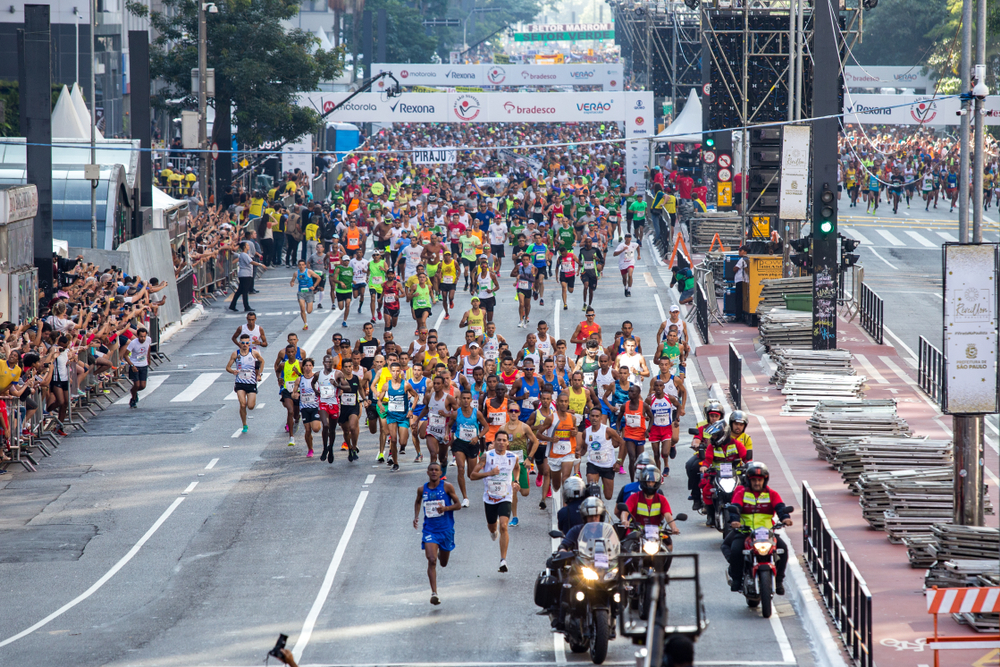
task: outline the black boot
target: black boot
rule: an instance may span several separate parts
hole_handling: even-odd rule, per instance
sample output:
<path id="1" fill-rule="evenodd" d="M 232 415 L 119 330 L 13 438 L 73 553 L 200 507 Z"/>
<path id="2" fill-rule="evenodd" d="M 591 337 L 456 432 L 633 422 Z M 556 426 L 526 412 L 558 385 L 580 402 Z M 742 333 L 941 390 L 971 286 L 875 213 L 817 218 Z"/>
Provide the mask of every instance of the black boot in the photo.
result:
<path id="1" fill-rule="evenodd" d="M 775 584 L 775 593 L 778 595 L 785 595 L 785 590 L 783 584 L 783 579 L 776 579 Z"/>

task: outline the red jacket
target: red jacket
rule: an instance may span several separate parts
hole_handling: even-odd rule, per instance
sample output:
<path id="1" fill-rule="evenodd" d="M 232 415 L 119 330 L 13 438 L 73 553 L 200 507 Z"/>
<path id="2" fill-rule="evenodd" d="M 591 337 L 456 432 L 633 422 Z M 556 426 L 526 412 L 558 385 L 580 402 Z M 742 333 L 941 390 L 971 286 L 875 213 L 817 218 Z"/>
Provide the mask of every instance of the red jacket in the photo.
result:
<path id="1" fill-rule="evenodd" d="M 629 511 L 639 525 L 660 525 L 664 514 L 671 513 L 671 509 L 667 500 L 663 494 L 658 493 L 650 499 L 647 499 L 642 491 L 631 495 L 626 502 Z"/>
<path id="2" fill-rule="evenodd" d="M 724 451 L 716 455 L 715 451 L 715 447 L 710 441 L 707 446 L 705 459 L 702 465 L 709 467 L 716 461 L 725 462 L 747 461 L 747 452 L 745 446 L 739 441 L 731 438 Z"/>

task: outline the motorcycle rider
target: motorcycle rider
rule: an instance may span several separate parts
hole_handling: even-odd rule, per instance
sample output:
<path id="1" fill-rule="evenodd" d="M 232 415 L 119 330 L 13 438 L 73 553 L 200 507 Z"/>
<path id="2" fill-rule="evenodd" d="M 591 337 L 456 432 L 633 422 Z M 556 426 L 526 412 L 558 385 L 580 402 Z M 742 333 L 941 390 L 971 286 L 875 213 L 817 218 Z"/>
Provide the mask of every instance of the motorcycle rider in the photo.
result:
<path id="1" fill-rule="evenodd" d="M 575 551 L 580 533 L 585 523 L 596 523 L 601 521 L 605 512 L 605 505 L 602 499 L 598 497 L 591 496 L 583 500 L 579 505 L 579 513 L 581 517 L 581 522 L 570 527 L 568 531 L 564 531 L 564 536 L 558 548 L 559 551 Z"/>
<path id="2" fill-rule="evenodd" d="M 708 398 L 702 408 L 708 423 L 698 426 L 698 433 L 694 438 L 691 445 L 695 453 L 685 464 L 688 481 L 688 488 L 690 493 L 689 500 L 693 500 L 693 509 L 698 510 L 701 506 L 701 497 L 698 491 L 701 478 L 700 467 L 703 458 L 698 451 L 704 438 L 704 428 L 724 418 L 724 408 L 718 400 Z"/>
<path id="3" fill-rule="evenodd" d="M 625 521 L 634 521 L 638 526 L 655 525 L 660 526 L 665 520 L 673 534 L 680 534 L 672 515 L 670 505 L 666 498 L 659 490 L 662 483 L 662 476 L 659 470 L 653 465 L 647 465 L 639 475 L 640 492 L 632 495 L 626 502 L 630 516 Z M 672 551 L 672 544 L 668 537 L 666 542 L 668 550 Z"/>
<path id="4" fill-rule="evenodd" d="M 723 463 L 729 463 L 734 466 L 747 461 L 747 452 L 742 443 L 732 438 L 727 424 L 722 420 L 706 428 L 703 433 L 708 439 L 708 444 L 705 455 L 700 467 L 702 475 L 700 485 L 702 500 L 706 509 L 706 524 L 714 527 L 715 518 L 712 500 L 712 490 L 711 477 L 708 473 L 710 470 L 717 474 Z"/>
<path id="5" fill-rule="evenodd" d="M 580 507 L 586 496 L 586 485 L 580 477 L 574 475 L 565 480 L 562 491 L 564 506 L 557 512 L 557 528 L 564 533 L 568 533 L 571 528 L 584 522 L 580 512 Z"/>
<path id="6" fill-rule="evenodd" d="M 748 528 L 752 531 L 761 528 L 771 529 L 775 515 L 785 527 L 793 524 L 788 508 L 782 501 L 778 492 L 768 487 L 769 473 L 767 466 L 761 462 L 753 462 L 746 469 L 744 476 L 750 488 L 741 485 L 736 487 L 729 513 L 731 526 L 735 529 L 743 527 Z M 744 559 L 742 545 L 746 537 L 746 533 L 738 530 L 733 530 L 723 542 L 721 549 L 729 564 L 729 573 L 731 580 L 731 591 L 742 592 Z M 788 547 L 781 537 L 775 534 L 778 549 L 781 553 L 776 554 L 775 592 L 779 595 L 784 595 L 783 581 L 788 560 Z"/>
<path id="7" fill-rule="evenodd" d="M 746 461 L 749 462 L 753 460 L 753 442 L 751 437 L 746 431 L 748 424 L 748 419 L 746 413 L 741 410 L 734 410 L 730 416 L 729 421 L 731 437 L 742 443 L 747 452 Z"/>
<path id="8" fill-rule="evenodd" d="M 623 486 L 616 499 L 616 504 L 624 503 L 634 494 L 640 492 L 640 482 L 636 481 Z M 636 465 L 637 474 L 647 467 L 655 463 L 651 452 L 644 452 L 637 458 Z"/>

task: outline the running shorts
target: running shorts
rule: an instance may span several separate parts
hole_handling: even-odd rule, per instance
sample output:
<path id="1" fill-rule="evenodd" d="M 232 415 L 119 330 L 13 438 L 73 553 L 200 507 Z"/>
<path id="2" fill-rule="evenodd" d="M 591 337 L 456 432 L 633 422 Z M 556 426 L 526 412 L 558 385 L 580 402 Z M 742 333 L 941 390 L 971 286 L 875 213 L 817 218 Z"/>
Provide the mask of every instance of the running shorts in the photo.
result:
<path id="1" fill-rule="evenodd" d="M 509 500 L 494 504 L 488 503 L 484 503 L 486 517 L 488 524 L 496 524 L 501 516 L 510 518 L 512 514 L 512 504 Z"/>
<path id="2" fill-rule="evenodd" d="M 247 383 L 241 383 L 237 382 L 234 386 L 234 391 L 242 391 L 246 393 L 252 393 L 256 394 L 258 389 L 256 383 L 251 384 Z"/>
<path id="3" fill-rule="evenodd" d="M 615 477 L 615 468 L 614 466 L 606 468 L 594 465 L 594 464 L 588 461 L 586 468 L 586 475 L 598 475 L 600 478 L 613 480 Z"/>

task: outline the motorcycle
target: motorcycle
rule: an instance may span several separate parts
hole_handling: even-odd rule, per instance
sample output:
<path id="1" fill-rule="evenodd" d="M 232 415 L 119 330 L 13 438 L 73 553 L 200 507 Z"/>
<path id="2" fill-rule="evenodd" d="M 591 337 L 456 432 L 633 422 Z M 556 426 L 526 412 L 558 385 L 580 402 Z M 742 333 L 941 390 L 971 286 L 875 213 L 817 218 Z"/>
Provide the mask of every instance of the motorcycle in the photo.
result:
<path id="1" fill-rule="evenodd" d="M 564 635 L 573 653 L 582 653 L 588 651 L 594 664 L 601 664 L 606 659 L 609 641 L 616 637 L 616 621 L 619 608 L 619 568 L 620 542 L 613 526 L 607 522 L 585 523 L 578 539 L 577 552 L 558 552 L 550 558 L 547 569 L 538 576 L 535 585 L 535 602 L 552 621 L 552 627 Z M 548 535 L 557 539 L 564 537 L 562 532 L 553 529 Z"/>
<path id="2" fill-rule="evenodd" d="M 626 536 L 623 542 L 622 585 L 627 601 L 627 611 L 633 613 L 638 612 L 640 620 L 647 621 L 652 602 L 649 595 L 648 584 L 653 574 L 667 572 L 671 566 L 672 557 L 668 547 L 673 532 L 665 521 L 658 525 L 638 526 Z M 615 509 L 619 513 L 629 511 L 626 504 L 620 502 Z M 682 513 L 673 517 L 675 521 L 687 521 L 687 515 Z M 621 613 L 626 614 L 624 606 Z"/>
<path id="3" fill-rule="evenodd" d="M 717 464 L 719 469 L 711 468 L 706 471 L 705 475 L 711 485 L 712 505 L 707 508 L 710 523 L 726 537 L 731 529 L 728 524 L 728 517 L 726 508 L 731 502 L 736 486 L 740 484 L 740 476 L 742 472 L 742 467 L 740 463 L 724 462 Z"/>
<path id="4" fill-rule="evenodd" d="M 742 552 L 744 560 L 742 592 L 749 608 L 756 608 L 759 604 L 763 618 L 770 618 L 772 610 L 772 600 L 774 593 L 774 581 L 777 575 L 775 563 L 777 556 L 785 552 L 777 547 L 776 531 L 784 527 L 780 522 L 769 528 L 752 529 L 748 527 L 742 527 L 737 530 L 746 535 Z M 728 568 L 726 568 L 727 583 L 732 583 Z M 728 515 L 728 506 L 725 513 Z M 788 508 L 789 513 L 793 510 Z"/>

